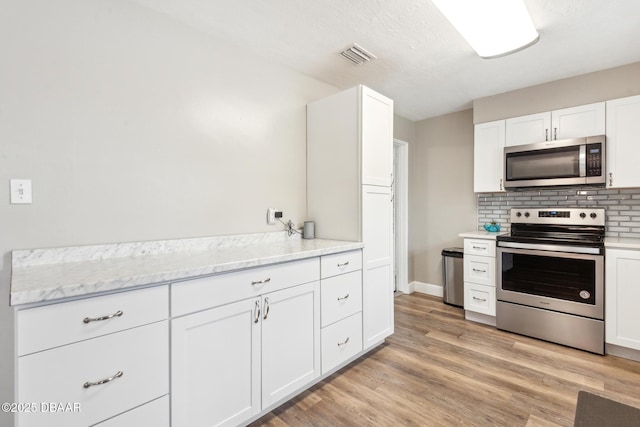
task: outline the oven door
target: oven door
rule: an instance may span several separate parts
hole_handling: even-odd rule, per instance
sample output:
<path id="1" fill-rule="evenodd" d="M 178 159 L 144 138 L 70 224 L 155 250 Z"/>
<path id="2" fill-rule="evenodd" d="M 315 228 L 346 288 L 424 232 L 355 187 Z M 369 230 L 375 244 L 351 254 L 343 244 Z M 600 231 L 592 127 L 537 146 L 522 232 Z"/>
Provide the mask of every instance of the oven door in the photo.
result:
<path id="1" fill-rule="evenodd" d="M 498 262 L 497 273 L 497 300 L 598 319 L 604 319 L 604 255 L 570 253 L 550 250 L 524 249 L 505 247 L 497 247 Z M 544 246 L 548 249 L 553 246 Z"/>

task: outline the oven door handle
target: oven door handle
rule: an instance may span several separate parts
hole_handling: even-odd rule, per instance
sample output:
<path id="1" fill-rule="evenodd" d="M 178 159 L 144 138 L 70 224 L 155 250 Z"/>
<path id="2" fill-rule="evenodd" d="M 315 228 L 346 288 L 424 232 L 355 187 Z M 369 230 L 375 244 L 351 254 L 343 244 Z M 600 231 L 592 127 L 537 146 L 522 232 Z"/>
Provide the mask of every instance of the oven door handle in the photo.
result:
<path id="1" fill-rule="evenodd" d="M 517 249 L 524 249 L 559 252 L 563 252 L 583 254 L 601 255 L 601 248 L 593 247 L 567 246 L 562 245 L 540 244 L 524 243 L 512 242 L 498 241 L 498 247 L 503 247 Z"/>

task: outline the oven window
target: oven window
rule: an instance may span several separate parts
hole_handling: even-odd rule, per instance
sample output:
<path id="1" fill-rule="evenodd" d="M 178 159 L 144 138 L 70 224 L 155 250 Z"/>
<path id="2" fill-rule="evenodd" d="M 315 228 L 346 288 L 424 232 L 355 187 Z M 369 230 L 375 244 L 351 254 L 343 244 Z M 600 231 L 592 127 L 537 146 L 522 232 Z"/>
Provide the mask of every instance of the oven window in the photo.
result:
<path id="1" fill-rule="evenodd" d="M 546 256 L 506 253 L 502 252 L 502 289 L 511 291 L 565 300 L 595 305 L 596 266 L 594 260 L 575 259 Z"/>
<path id="2" fill-rule="evenodd" d="M 508 181 L 534 179 L 573 178 L 580 177 L 580 155 L 579 146 L 571 146 L 551 149 L 513 153 L 507 153 L 506 158 L 506 176 Z"/>

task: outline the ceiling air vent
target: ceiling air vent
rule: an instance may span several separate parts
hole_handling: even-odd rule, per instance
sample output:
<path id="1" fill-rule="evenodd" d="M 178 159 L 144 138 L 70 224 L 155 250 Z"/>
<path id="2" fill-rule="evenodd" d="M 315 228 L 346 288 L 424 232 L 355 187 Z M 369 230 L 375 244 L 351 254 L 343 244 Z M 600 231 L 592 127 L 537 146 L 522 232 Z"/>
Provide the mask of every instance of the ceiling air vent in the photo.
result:
<path id="1" fill-rule="evenodd" d="M 356 65 L 360 65 L 366 62 L 376 59 L 377 57 L 360 46 L 354 43 L 352 46 L 341 52 L 342 56 L 351 62 Z"/>

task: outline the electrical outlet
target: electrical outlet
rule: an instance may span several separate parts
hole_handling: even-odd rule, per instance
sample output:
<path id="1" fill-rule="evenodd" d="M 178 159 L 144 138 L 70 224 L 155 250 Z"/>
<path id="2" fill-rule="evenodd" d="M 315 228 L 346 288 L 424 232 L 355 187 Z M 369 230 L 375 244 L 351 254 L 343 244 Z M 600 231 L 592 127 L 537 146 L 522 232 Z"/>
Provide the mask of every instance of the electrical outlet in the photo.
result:
<path id="1" fill-rule="evenodd" d="M 32 184 L 30 179 L 10 179 L 10 200 L 11 204 L 32 204 Z"/>
<path id="2" fill-rule="evenodd" d="M 282 218 L 283 214 L 282 211 L 279 210 L 275 208 L 268 208 L 267 215 L 267 223 L 270 225 L 276 224 L 276 220 Z"/>

